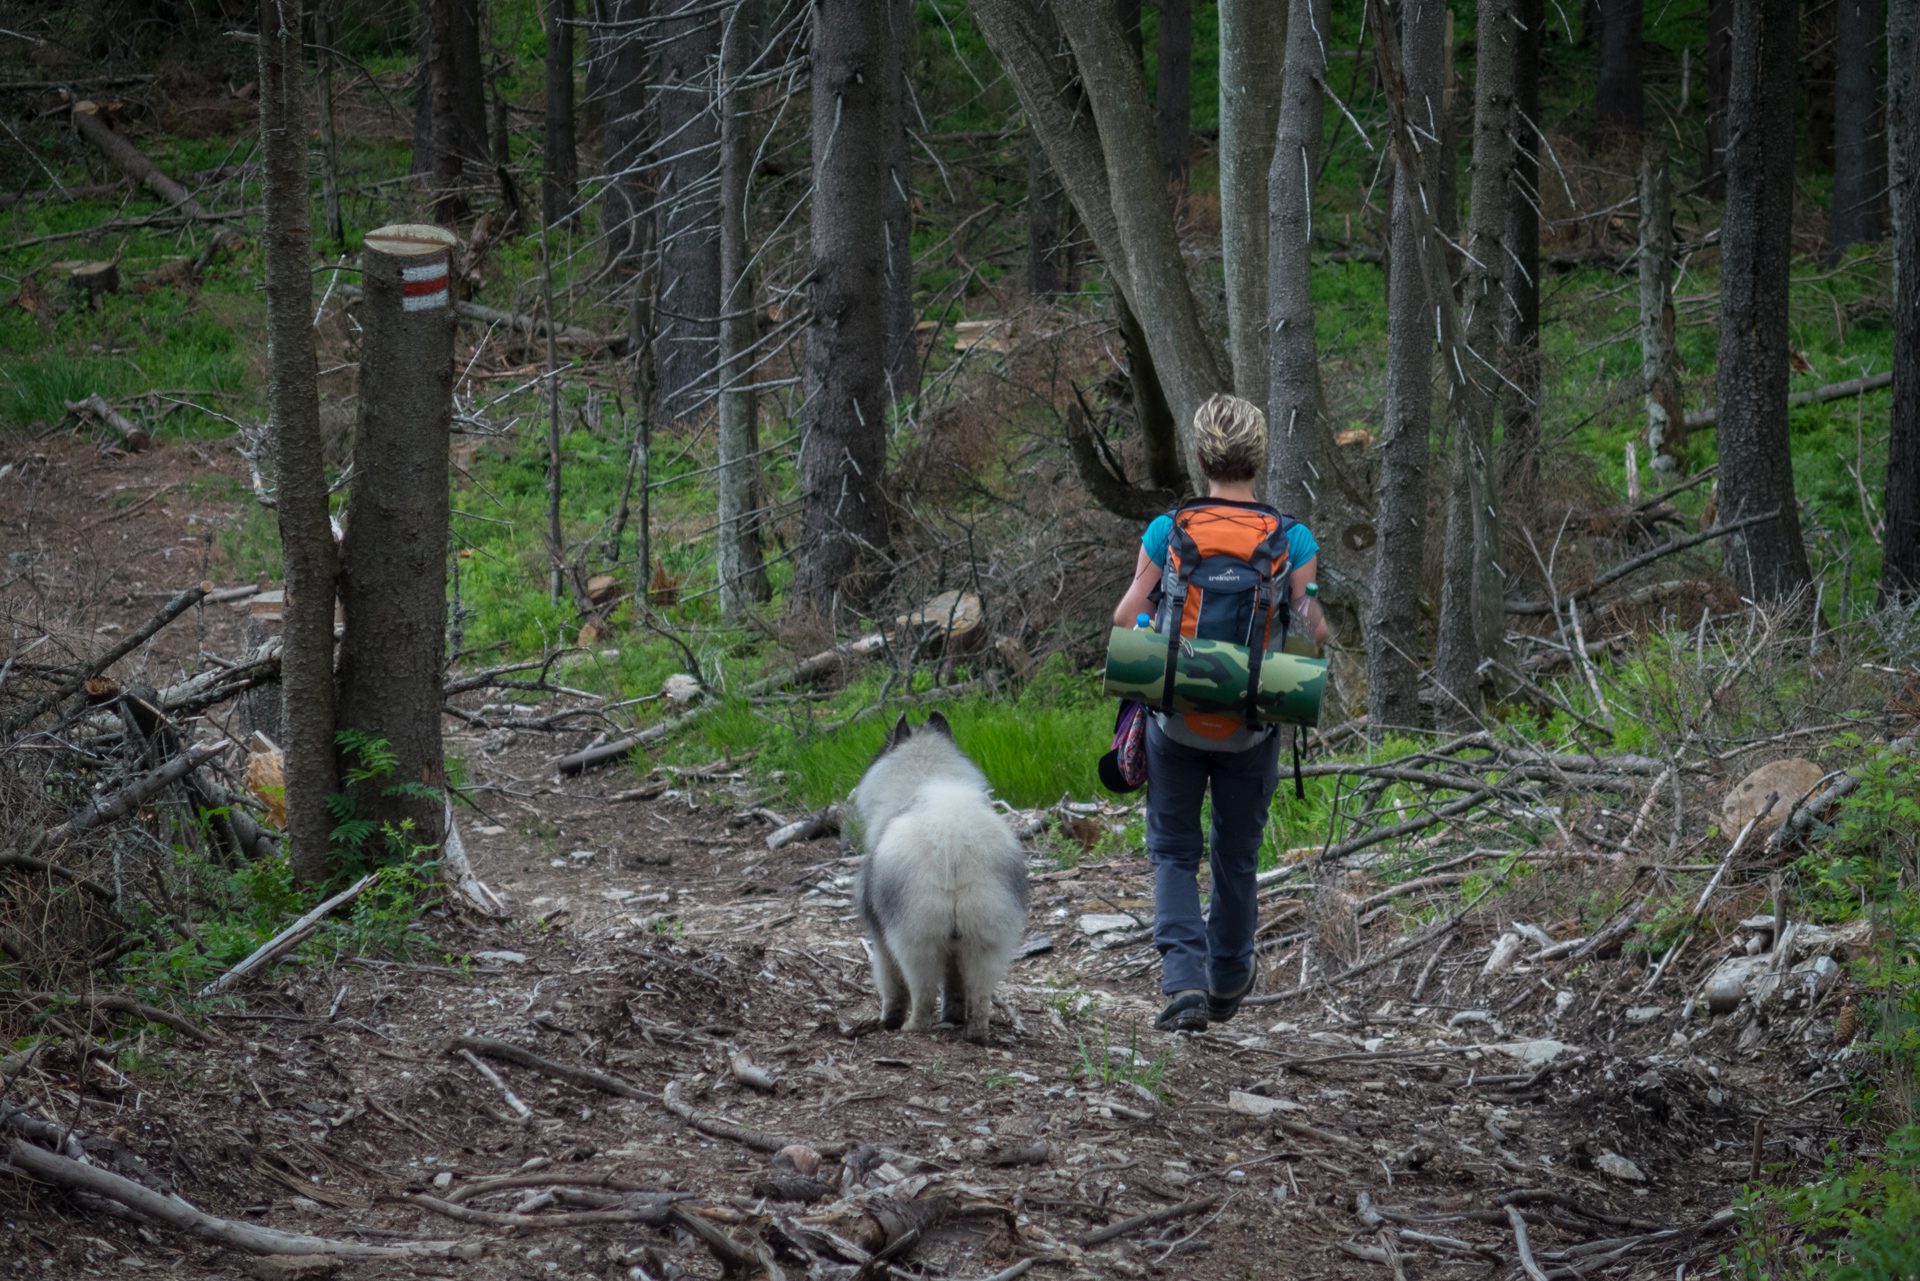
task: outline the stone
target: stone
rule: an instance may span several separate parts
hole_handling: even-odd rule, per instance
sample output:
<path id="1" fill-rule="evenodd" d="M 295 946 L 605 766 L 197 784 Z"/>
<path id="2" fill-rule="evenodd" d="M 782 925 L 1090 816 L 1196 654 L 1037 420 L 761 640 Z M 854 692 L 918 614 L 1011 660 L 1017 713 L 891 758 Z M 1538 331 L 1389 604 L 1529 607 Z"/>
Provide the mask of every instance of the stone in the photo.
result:
<path id="1" fill-rule="evenodd" d="M 336 1275 L 342 1266 L 339 1258 L 322 1255 L 270 1255 L 249 1259 L 243 1265 L 247 1274 L 259 1281 L 314 1281 Z"/>
<path id="2" fill-rule="evenodd" d="M 1139 928 L 1140 922 L 1129 914 L 1084 914 L 1078 919 L 1081 932 L 1089 936 L 1096 936 Z"/>
<path id="3" fill-rule="evenodd" d="M 496 964 L 524 964 L 528 959 L 526 955 L 518 952 L 510 951 L 485 951 L 472 954 L 472 960 Z"/>
<path id="4" fill-rule="evenodd" d="M 1287 1099 L 1257 1095 L 1235 1090 L 1230 1092 L 1227 1105 L 1230 1111 L 1250 1117 L 1266 1117 L 1278 1112 L 1305 1112 L 1304 1106 Z"/>
<path id="5" fill-rule="evenodd" d="M 1630 1007 L 1626 1013 L 1627 1021 L 1634 1023 L 1642 1023 L 1649 1022 L 1665 1013 L 1665 1007 L 1659 1006 Z"/>
<path id="6" fill-rule="evenodd" d="M 1537 1068 L 1553 1061 L 1570 1048 L 1564 1043 L 1556 1040 L 1540 1039 L 1518 1042 L 1481 1045 L 1480 1049 L 1514 1058 L 1527 1067 Z"/>
<path id="7" fill-rule="evenodd" d="M 1601 1172 L 1618 1179 L 1635 1182 L 1647 1182 L 1647 1176 L 1631 1161 L 1611 1151 L 1601 1153 L 1595 1160 L 1595 1165 Z"/>
<path id="8" fill-rule="evenodd" d="M 1809 795 L 1825 776 L 1826 771 L 1813 762 L 1797 757 L 1765 764 L 1752 772 L 1729 790 L 1722 802 L 1722 835 L 1730 841 L 1766 806 L 1769 796 L 1777 793 L 1778 799 L 1768 817 L 1755 826 L 1749 841 L 1756 841 L 1767 836 L 1784 821 L 1794 804 Z"/>

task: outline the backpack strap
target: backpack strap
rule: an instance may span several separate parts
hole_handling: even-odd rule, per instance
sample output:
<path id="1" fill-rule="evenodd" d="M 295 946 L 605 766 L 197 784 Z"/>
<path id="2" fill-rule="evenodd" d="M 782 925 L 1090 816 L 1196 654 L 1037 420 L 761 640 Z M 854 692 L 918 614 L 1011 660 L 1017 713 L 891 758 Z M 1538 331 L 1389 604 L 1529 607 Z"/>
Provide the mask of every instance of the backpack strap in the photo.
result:
<path id="1" fill-rule="evenodd" d="M 1166 630 L 1167 644 L 1163 680 L 1163 690 L 1158 710 L 1171 716 L 1175 686 L 1176 666 L 1182 633 L 1182 621 L 1191 576 L 1197 564 L 1197 549 L 1192 538 L 1181 526 L 1180 515 L 1197 504 L 1190 500 L 1171 512 L 1172 527 L 1169 532 L 1166 560 L 1162 568 L 1160 614 Z"/>
<path id="2" fill-rule="evenodd" d="M 1250 631 L 1248 638 L 1248 679 L 1243 718 L 1248 727 L 1259 723 L 1258 701 L 1263 660 L 1272 615 L 1275 609 L 1275 572 L 1283 579 L 1290 575 L 1291 563 L 1286 531 L 1295 521 L 1289 516 L 1275 512 L 1275 528 L 1258 546 L 1252 564 L 1261 577 L 1257 588 L 1251 627 L 1260 633 L 1257 637 Z M 1286 643 L 1287 619 L 1281 618 L 1281 644 Z M 1286 598 L 1284 589 L 1279 597 L 1283 602 Z"/>

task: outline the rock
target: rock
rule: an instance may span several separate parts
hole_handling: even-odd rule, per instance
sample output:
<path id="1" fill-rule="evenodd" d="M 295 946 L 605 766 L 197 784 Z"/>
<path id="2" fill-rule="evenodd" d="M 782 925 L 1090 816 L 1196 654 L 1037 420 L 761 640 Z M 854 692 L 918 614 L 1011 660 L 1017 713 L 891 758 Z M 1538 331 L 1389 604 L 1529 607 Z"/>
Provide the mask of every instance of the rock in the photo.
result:
<path id="1" fill-rule="evenodd" d="M 472 954 L 472 959 L 483 962 L 498 964 L 524 964 L 528 959 L 526 955 L 518 952 L 510 951 L 485 951 Z"/>
<path id="2" fill-rule="evenodd" d="M 1250 1117 L 1266 1117 L 1278 1112 L 1295 1112 L 1306 1111 L 1302 1105 L 1287 1099 L 1250 1094 L 1242 1091 L 1235 1090 L 1230 1092 L 1227 1105 L 1230 1111 Z"/>
<path id="3" fill-rule="evenodd" d="M 320 1255 L 271 1255 L 249 1259 L 243 1265 L 247 1274 L 259 1281 L 312 1281 L 336 1275 L 341 1267 L 341 1260 L 335 1257 Z"/>
<path id="4" fill-rule="evenodd" d="M 434 1188 L 443 1190 L 451 1186 L 454 1177 L 451 1171 L 443 1171 L 435 1175 L 432 1181 Z"/>
<path id="5" fill-rule="evenodd" d="M 1790 758 L 1769 763 L 1752 772 L 1729 790 L 1722 803 L 1722 834 L 1730 841 L 1766 806 L 1769 796 L 1777 793 L 1779 798 L 1768 817 L 1756 826 L 1748 841 L 1756 841 L 1768 835 L 1785 820 L 1793 805 L 1811 793 L 1827 772 L 1806 759 Z"/>
<path id="6" fill-rule="evenodd" d="M 1541 1039 L 1526 1041 L 1483 1045 L 1478 1047 L 1485 1051 L 1502 1054 L 1515 1059 L 1527 1067 L 1537 1068 L 1553 1061 L 1570 1048 L 1564 1043 L 1556 1040 Z"/>
<path id="7" fill-rule="evenodd" d="M 1772 957 L 1768 954 L 1736 956 L 1722 962 L 1708 977 L 1702 987 L 1702 998 L 1711 1014 L 1731 1013 L 1757 987 L 1760 979 L 1772 969 Z"/>
<path id="8" fill-rule="evenodd" d="M 1019 960 L 1053 952 L 1054 948 L 1052 937 L 1046 934 L 1037 933 L 1028 937 L 1016 952 L 1014 959 Z"/>
<path id="9" fill-rule="evenodd" d="M 591 864 L 596 856 L 596 851 L 589 849 L 577 849 L 569 852 L 568 858 L 573 866 L 580 867 Z"/>
<path id="10" fill-rule="evenodd" d="M 1116 932 L 1138 929 L 1140 925 L 1139 921 L 1131 915 L 1123 914 L 1084 914 L 1078 919 L 1081 932 L 1091 937 Z"/>
<path id="11" fill-rule="evenodd" d="M 1607 1151 L 1595 1158 L 1595 1165 L 1602 1172 L 1612 1177 L 1628 1181 L 1639 1182 L 1647 1182 L 1647 1176 L 1629 1160 L 1615 1153 Z"/>
<path id="12" fill-rule="evenodd" d="M 1525 942 L 1523 936 L 1517 933 L 1508 932 L 1500 935 L 1482 971 L 1482 977 L 1498 975 L 1511 968 L 1517 960 Z"/>
<path id="13" fill-rule="evenodd" d="M 480 825 L 471 829 L 475 834 L 489 836 L 504 835 L 507 829 L 500 825 Z"/>
<path id="14" fill-rule="evenodd" d="M 703 689 L 698 679 L 685 673 L 676 673 L 667 677 L 661 687 L 671 710 L 677 714 L 683 712 L 702 697 Z"/>
<path id="15" fill-rule="evenodd" d="M 1665 1007 L 1654 1006 L 1630 1007 L 1626 1012 L 1626 1017 L 1629 1022 L 1636 1023 L 1642 1023 L 1651 1021 L 1665 1012 Z"/>

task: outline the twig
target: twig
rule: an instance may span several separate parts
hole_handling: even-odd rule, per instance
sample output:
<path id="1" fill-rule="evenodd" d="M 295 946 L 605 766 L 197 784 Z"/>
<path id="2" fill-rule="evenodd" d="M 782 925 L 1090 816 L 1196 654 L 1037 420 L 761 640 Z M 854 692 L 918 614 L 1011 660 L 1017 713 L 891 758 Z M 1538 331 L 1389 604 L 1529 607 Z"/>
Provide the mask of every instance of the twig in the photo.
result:
<path id="1" fill-rule="evenodd" d="M 1221 1198 L 1217 1195 L 1141 1214 L 1112 1224 L 1077 1239 L 1073 1243 L 1083 1249 L 1090 1249 L 1098 1245 L 1141 1229 L 1207 1211 L 1219 1203 Z"/>
<path id="2" fill-rule="evenodd" d="M 268 941 L 241 962 L 206 985 L 197 995 L 201 999 L 215 995 L 245 975 L 264 966 L 306 940 L 317 928 L 322 919 L 336 908 L 352 901 L 380 878 L 379 872 L 369 874 L 345 890 L 325 901 Z"/>
<path id="3" fill-rule="evenodd" d="M 553 1229 L 609 1224 L 637 1224 L 660 1225 L 669 1221 L 671 1208 L 665 1205 L 654 1205 L 631 1208 L 581 1211 L 539 1215 L 478 1210 L 422 1194 L 400 1193 L 397 1199 L 452 1219 L 469 1223 L 516 1228 L 520 1230 Z"/>
<path id="4" fill-rule="evenodd" d="M 1530 1281 L 1547 1281 L 1546 1273 L 1539 1267 L 1532 1254 L 1525 1219 L 1518 1208 L 1510 1205 L 1505 1210 L 1513 1229 L 1520 1263 Z"/>
<path id="5" fill-rule="evenodd" d="M 165 1026 L 208 1045 L 220 1044 L 223 1038 L 198 1027 L 180 1015 L 141 1003 L 125 995 L 88 993 L 71 996 L 50 992 L 24 992 L 11 994 L 35 1004 L 66 1003 L 89 1010 L 125 1014 Z"/>
<path id="6" fill-rule="evenodd" d="M 88 682 L 126 655 L 138 648 L 160 630 L 202 599 L 211 589 L 211 583 L 204 583 L 177 594 L 152 618 L 118 644 L 85 666 L 79 673 L 51 693 L 21 709 L 8 724 L 6 734 L 11 735 L 26 727 L 41 714 L 84 688 Z"/>
<path id="7" fill-rule="evenodd" d="M 65 823 L 48 830 L 45 843 L 53 848 L 91 829 L 129 814 L 143 802 L 167 786 L 191 773 L 206 761 L 233 745 L 223 738 L 217 742 L 197 744 L 158 768 L 140 777 L 114 793 L 91 801 L 83 811 Z"/>
<path id="8" fill-rule="evenodd" d="M 715 1137 L 724 1138 L 759 1151 L 776 1152 L 801 1140 L 770 1135 L 699 1111 L 678 1097 L 678 1082 L 670 1082 L 659 1100 L 665 1108 L 694 1128 Z M 844 1156 L 852 1145 L 845 1143 L 830 1144 L 807 1144 L 824 1157 Z"/>
<path id="9" fill-rule="evenodd" d="M 523 1066 L 554 1079 L 619 1097 L 658 1104 L 660 1100 L 655 1096 L 597 1070 L 550 1060 L 514 1044 L 494 1039 L 464 1036 L 453 1039 L 448 1049 L 458 1052 L 472 1052 Z"/>
<path id="10" fill-rule="evenodd" d="M 485 1081 L 496 1089 L 503 1097 L 521 1122 L 533 1120 L 533 1113 L 498 1074 L 469 1050 L 461 1048 L 455 1052 L 477 1070 Z"/>

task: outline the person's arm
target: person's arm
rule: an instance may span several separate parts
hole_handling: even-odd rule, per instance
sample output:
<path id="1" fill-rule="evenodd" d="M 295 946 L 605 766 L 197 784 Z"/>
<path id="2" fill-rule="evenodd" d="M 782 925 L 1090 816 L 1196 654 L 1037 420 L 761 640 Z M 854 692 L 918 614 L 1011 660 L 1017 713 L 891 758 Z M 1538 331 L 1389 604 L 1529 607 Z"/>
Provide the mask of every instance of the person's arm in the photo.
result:
<path id="1" fill-rule="evenodd" d="M 1134 578 L 1116 608 L 1113 617 L 1113 625 L 1117 627 L 1132 627 L 1140 613 L 1150 613 L 1148 597 L 1160 579 L 1161 571 L 1142 547 L 1138 553 Z"/>
<path id="2" fill-rule="evenodd" d="M 1324 644 L 1329 630 L 1324 614 L 1316 597 L 1309 597 L 1306 593 L 1306 586 L 1317 581 L 1317 554 L 1289 574 L 1289 585 L 1292 598 L 1292 611 L 1295 617 L 1306 620 L 1310 628 L 1310 634 L 1315 644 Z"/>

